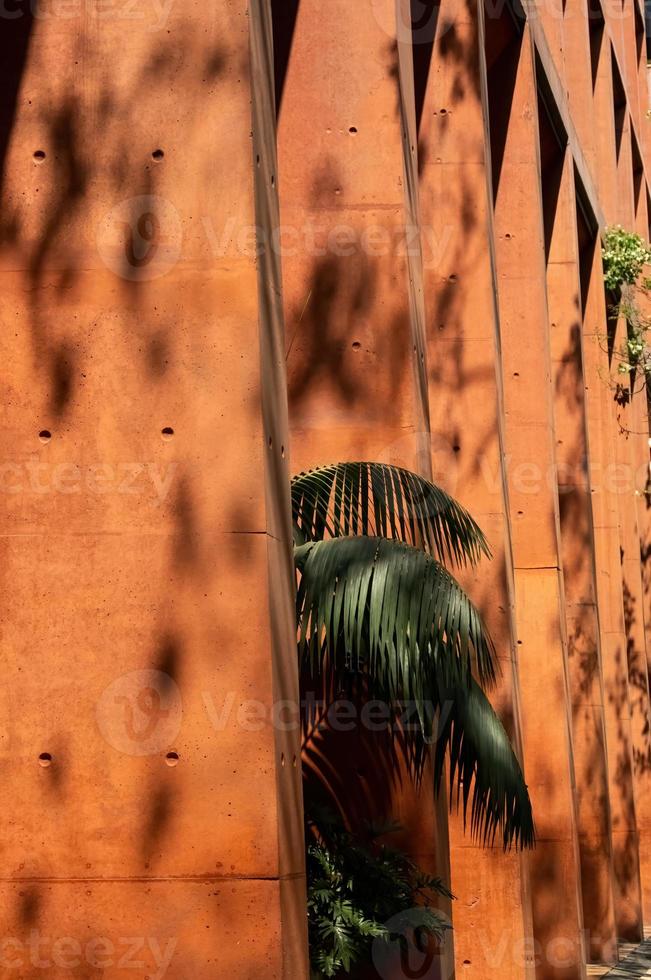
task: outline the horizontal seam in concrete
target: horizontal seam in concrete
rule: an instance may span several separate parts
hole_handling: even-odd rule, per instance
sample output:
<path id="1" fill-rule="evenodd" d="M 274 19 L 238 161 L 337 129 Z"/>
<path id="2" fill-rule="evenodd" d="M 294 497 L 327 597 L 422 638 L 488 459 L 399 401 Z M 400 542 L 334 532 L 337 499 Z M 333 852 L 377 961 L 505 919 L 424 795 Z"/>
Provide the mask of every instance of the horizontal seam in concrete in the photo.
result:
<path id="1" fill-rule="evenodd" d="M 210 874 L 202 875 L 132 876 L 74 876 L 58 877 L 36 876 L 8 877 L 0 876 L 0 883 L 11 884 L 32 883 L 36 882 L 52 884 L 64 883 L 80 883 L 87 882 L 98 883 L 161 882 L 188 881 L 201 882 L 264 881 L 299 880 L 305 876 L 301 871 L 282 875 L 216 875 Z"/>
<path id="2" fill-rule="evenodd" d="M 517 565 L 517 564 L 513 566 L 515 571 L 546 570 L 550 570 L 559 571 L 559 565 L 530 565 L 532 566 Z"/>

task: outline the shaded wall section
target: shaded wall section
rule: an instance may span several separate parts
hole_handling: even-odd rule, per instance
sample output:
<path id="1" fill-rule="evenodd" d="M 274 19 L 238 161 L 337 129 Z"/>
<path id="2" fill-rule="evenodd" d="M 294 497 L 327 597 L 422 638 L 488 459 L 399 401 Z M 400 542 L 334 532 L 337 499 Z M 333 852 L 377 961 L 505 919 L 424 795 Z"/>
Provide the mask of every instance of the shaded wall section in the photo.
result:
<path id="1" fill-rule="evenodd" d="M 298 733 L 280 735 L 270 721 L 276 698 L 296 699 L 284 348 L 275 268 L 259 263 L 241 228 L 269 236 L 276 222 L 271 27 L 266 7 L 186 5 L 157 12 L 142 5 L 133 18 L 84 14 L 15 21 L 21 42 L 1 68 L 12 84 L 3 88 L 0 289 L 2 359 L 7 367 L 2 408 L 2 535 L 3 617 L 2 766 L 14 816 L 4 827 L 0 921 L 26 977 L 38 972 L 26 940 L 47 936 L 38 953 L 49 977 L 90 974 L 156 976 L 165 957 L 167 976 L 306 977 L 305 907 Z M 241 711 L 253 703 L 261 723 L 251 725 Z"/>

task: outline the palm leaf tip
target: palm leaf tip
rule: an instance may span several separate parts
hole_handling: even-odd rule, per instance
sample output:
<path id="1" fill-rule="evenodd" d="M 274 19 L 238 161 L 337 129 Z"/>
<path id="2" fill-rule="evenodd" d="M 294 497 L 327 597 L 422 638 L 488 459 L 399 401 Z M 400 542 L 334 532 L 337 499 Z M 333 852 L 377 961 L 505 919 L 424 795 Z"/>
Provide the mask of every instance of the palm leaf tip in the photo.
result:
<path id="1" fill-rule="evenodd" d="M 491 846 L 500 831 L 504 848 L 532 848 L 535 843 L 535 831 L 530 798 L 521 768 L 504 728 L 481 688 L 473 680 L 469 686 L 457 685 L 449 688 L 442 697 L 440 723 L 435 752 L 435 777 L 438 786 L 442 777 L 446 750 L 450 757 L 450 803 L 456 797 L 457 805 L 462 805 L 465 823 L 471 795 L 470 824 L 472 836 Z"/>
<path id="2" fill-rule="evenodd" d="M 407 701 L 415 706 L 424 734 L 429 736 L 439 687 L 455 683 L 469 685 L 473 663 L 483 680 L 490 681 L 495 677 L 494 648 L 477 611 L 456 581 L 433 557 L 403 542 L 374 537 L 350 537 L 308 543 L 295 550 L 295 562 L 300 575 L 297 591 L 297 619 L 299 654 L 303 666 L 314 676 L 326 669 L 365 674 L 374 695 L 390 704 Z"/>
<path id="3" fill-rule="evenodd" d="M 361 535 L 395 538 L 435 555 L 442 561 L 460 565 L 477 563 L 483 555 L 490 557 L 490 550 L 484 534 L 469 513 L 441 488 L 405 468 L 374 462 L 352 462 L 333 464 L 308 471 L 293 478 L 291 492 L 294 525 L 301 540 L 320 540 L 330 537 Z"/>

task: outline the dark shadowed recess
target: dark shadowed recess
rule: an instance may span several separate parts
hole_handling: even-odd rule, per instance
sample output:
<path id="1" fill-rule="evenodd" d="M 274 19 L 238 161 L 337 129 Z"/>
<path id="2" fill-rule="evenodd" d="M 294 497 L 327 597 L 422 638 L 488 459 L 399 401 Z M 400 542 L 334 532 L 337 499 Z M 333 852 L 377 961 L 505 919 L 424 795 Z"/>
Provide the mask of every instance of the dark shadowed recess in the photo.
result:
<path id="1" fill-rule="evenodd" d="M 415 102 L 417 133 L 420 128 L 432 59 L 438 21 L 440 13 L 440 0 L 410 0 Z"/>
<path id="2" fill-rule="evenodd" d="M 616 143 L 616 151 L 617 161 L 619 162 L 621 152 L 623 135 L 626 120 L 627 106 L 627 99 L 623 83 L 614 56 L 611 58 L 613 82 L 614 116 Z"/>
<path id="3" fill-rule="evenodd" d="M 643 184 L 644 168 L 641 154 L 635 134 L 631 127 L 631 142 L 633 175 L 634 199 L 634 205 L 636 216 L 639 212 L 641 203 L 641 193 Z"/>
<path id="4" fill-rule="evenodd" d="M 598 223 L 590 206 L 589 202 L 576 168 L 574 174 L 577 208 L 577 226 L 582 313 L 585 318 L 588 297 L 592 282 L 592 273 L 595 251 L 599 242 L 599 230 Z"/>
<path id="5" fill-rule="evenodd" d="M 32 10 L 33 4 L 23 3 L 10 3 L 5 7 L 0 27 L 0 189 L 3 181 L 6 154 L 15 120 L 19 92 L 28 54 L 34 19 Z"/>
<path id="6" fill-rule="evenodd" d="M 510 117 L 512 111 L 516 80 L 522 45 L 521 21 L 509 3 L 500 6 L 499 11 L 486 3 L 485 43 L 487 74 L 492 172 L 493 200 L 497 198 Z"/>
<path id="7" fill-rule="evenodd" d="M 291 53 L 300 0 L 271 0 L 271 4 L 273 35 L 276 118 L 280 115 L 285 82 Z"/>
<path id="8" fill-rule="evenodd" d="M 567 135 L 560 120 L 552 108 L 554 103 L 545 92 L 546 82 L 541 64 L 537 64 L 537 77 L 539 81 L 538 96 L 538 111 L 543 213 L 546 263 L 548 263 L 553 232 L 558 210 L 558 202 L 562 179 L 567 141 Z"/>
<path id="9" fill-rule="evenodd" d="M 605 23 L 599 0 L 588 0 L 589 37 L 591 62 L 592 82 L 593 93 L 595 91 L 602 45 L 605 31 Z"/>

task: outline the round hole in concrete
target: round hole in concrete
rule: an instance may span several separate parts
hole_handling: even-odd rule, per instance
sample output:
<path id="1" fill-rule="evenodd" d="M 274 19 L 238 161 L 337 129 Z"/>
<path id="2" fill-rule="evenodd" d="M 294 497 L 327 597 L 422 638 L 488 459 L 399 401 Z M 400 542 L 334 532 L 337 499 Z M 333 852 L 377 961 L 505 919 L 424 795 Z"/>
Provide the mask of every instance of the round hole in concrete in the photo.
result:
<path id="1" fill-rule="evenodd" d="M 49 767 L 52 763 L 52 754 L 48 752 L 44 752 L 39 755 L 38 759 L 40 767 Z"/>
<path id="2" fill-rule="evenodd" d="M 356 341 L 352 343 L 352 349 L 355 351 L 359 351 L 361 348 L 361 343 L 357 341 Z"/>
<path id="3" fill-rule="evenodd" d="M 174 435 L 174 430 L 171 426 L 166 426 L 162 428 L 161 433 L 163 439 L 169 441 Z"/>
<path id="4" fill-rule="evenodd" d="M 159 161 L 163 160 L 165 154 L 162 149 L 158 148 L 151 153 L 152 157 L 155 161 Z"/>
<path id="5" fill-rule="evenodd" d="M 46 429 L 39 431 L 39 440 L 44 444 L 50 441 L 51 437 L 51 432 Z"/>
<path id="6" fill-rule="evenodd" d="M 357 134 L 358 130 L 357 131 L 357 127 L 353 126 L 352 125 L 349 129 L 349 133 L 352 134 Z"/>
<path id="7" fill-rule="evenodd" d="M 46 159 L 46 155 L 45 151 L 41 150 L 36 150 L 33 154 L 33 158 L 36 163 L 42 163 Z"/>
<path id="8" fill-rule="evenodd" d="M 166 756 L 166 764 L 170 767 L 174 767 L 178 765 L 179 759 L 179 754 L 175 751 L 169 751 Z"/>

